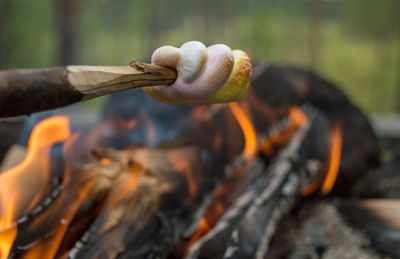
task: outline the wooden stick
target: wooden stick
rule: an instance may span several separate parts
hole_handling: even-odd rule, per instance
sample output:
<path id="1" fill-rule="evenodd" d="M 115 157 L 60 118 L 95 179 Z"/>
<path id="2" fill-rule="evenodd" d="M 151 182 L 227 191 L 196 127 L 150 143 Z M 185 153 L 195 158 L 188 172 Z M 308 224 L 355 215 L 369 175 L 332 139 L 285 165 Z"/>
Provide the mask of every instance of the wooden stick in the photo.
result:
<path id="1" fill-rule="evenodd" d="M 125 90 L 133 88 L 138 88 L 148 86 L 171 84 L 177 79 L 176 71 L 164 67 L 133 61 L 127 66 L 73 66 L 46 68 L 30 69 L 17 69 L 0 71 L 0 117 L 8 117 L 22 115 L 45 110 L 52 109 Z"/>

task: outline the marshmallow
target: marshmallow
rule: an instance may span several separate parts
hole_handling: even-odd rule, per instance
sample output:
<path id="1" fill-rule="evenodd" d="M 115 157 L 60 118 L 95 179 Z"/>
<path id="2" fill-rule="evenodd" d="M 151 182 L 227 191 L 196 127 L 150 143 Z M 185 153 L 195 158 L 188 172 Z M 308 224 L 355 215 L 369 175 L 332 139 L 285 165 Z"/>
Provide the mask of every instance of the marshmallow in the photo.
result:
<path id="1" fill-rule="evenodd" d="M 171 46 L 162 46 L 154 51 L 151 58 L 152 63 L 161 66 L 176 69 L 177 66 L 182 54 L 181 50 L 175 47 Z"/>
<path id="2" fill-rule="evenodd" d="M 190 41 L 183 44 L 180 48 L 182 54 L 178 64 L 176 68 L 180 79 L 184 82 L 190 82 L 196 79 L 204 65 L 206 61 L 207 57 L 207 50 L 206 46 L 202 43 L 197 41 Z"/>
<path id="3" fill-rule="evenodd" d="M 206 48 L 201 42 L 191 41 L 182 45 L 180 49 L 169 46 L 165 46 L 157 49 L 152 56 L 152 63 L 158 65 L 172 68 L 177 70 L 177 79 L 172 85 L 163 85 L 143 88 L 153 98 L 163 103 L 170 104 L 175 104 L 184 103 L 194 105 L 207 104 L 221 102 L 237 101 L 243 98 L 247 91 L 251 69 L 251 65 L 249 57 L 243 51 L 237 50 L 233 51 L 227 46 L 223 44 L 217 44 Z"/>

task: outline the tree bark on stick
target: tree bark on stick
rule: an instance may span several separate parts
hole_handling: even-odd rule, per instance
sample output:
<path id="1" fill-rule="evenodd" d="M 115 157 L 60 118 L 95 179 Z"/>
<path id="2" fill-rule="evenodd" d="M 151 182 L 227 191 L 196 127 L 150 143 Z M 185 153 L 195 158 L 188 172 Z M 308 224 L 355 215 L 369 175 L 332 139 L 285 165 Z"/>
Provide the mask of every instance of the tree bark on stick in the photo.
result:
<path id="1" fill-rule="evenodd" d="M 8 117 L 29 114 L 40 111 L 56 108 L 125 90 L 133 88 L 173 83 L 176 79 L 176 71 L 163 67 L 137 62 L 133 62 L 128 66 L 75 66 L 59 67 L 36 69 L 17 69 L 4 71 L 0 71 L 0 117 Z"/>

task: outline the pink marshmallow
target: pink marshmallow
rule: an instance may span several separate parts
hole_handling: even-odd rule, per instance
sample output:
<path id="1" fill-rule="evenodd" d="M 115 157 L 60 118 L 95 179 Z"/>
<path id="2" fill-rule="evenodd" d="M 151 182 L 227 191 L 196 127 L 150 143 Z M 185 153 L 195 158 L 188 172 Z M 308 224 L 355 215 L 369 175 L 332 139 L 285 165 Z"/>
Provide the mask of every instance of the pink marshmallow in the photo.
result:
<path id="1" fill-rule="evenodd" d="M 229 77 L 230 74 L 233 68 L 234 60 L 231 48 L 223 44 L 216 44 L 207 48 L 207 58 L 205 64 L 198 77 L 193 81 L 189 82 L 185 82 L 178 76 L 177 80 L 172 85 L 160 85 L 154 87 L 159 93 L 170 99 L 181 101 L 195 100 L 204 99 L 209 97 L 216 93 Z"/>

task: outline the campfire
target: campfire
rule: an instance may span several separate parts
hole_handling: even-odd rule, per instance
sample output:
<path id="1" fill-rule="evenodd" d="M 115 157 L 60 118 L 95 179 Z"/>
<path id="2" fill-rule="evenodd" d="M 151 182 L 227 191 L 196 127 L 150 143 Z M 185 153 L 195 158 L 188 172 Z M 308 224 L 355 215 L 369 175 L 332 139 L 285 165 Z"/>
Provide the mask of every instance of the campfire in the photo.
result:
<path id="1" fill-rule="evenodd" d="M 345 198 L 357 195 L 354 188 L 359 179 L 379 162 L 380 150 L 377 139 L 365 116 L 338 88 L 309 71 L 286 66 L 259 66 L 255 68 L 249 93 L 243 101 L 205 106 L 166 106 L 146 97 L 136 90 L 127 103 L 122 95 L 111 98 L 105 109 L 105 119 L 91 129 L 71 131 L 69 124 L 73 117 L 54 116 L 42 120 L 32 129 L 24 158 L 18 165 L 10 168 L 7 163 L 20 157 L 11 148 L 1 167 L 5 169 L 0 175 L 0 258 L 284 258 L 298 248 L 285 246 L 290 235 L 285 224 L 292 222 L 305 202 L 313 212 L 318 210 L 309 203 L 337 197 Z M 318 204 L 321 214 L 337 213 L 336 208 Z M 297 239 L 301 239 L 301 233 L 297 233 Z"/>

